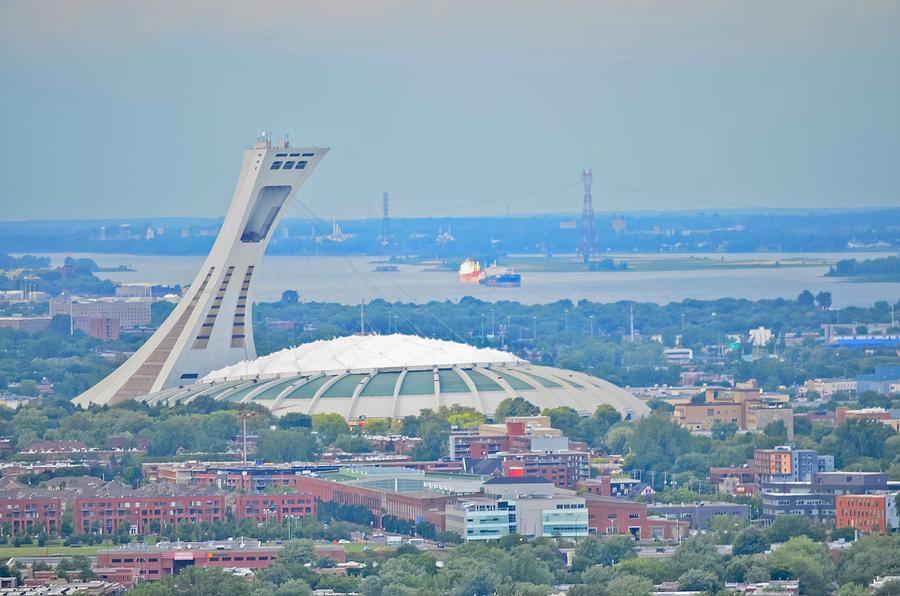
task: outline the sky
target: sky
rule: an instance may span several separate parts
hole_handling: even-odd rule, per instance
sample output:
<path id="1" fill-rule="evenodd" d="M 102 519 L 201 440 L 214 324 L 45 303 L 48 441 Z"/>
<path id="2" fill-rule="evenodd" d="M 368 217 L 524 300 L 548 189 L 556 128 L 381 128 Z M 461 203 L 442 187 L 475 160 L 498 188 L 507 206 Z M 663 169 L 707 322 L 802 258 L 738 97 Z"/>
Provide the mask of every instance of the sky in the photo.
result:
<path id="1" fill-rule="evenodd" d="M 294 215 L 350 218 L 379 216 L 381 192 L 390 191 L 393 216 L 454 216 L 580 212 L 582 199 L 581 170 L 593 168 L 595 209 L 602 211 L 761 208 L 900 207 L 900 2 L 808 0 L 614 0 L 537 2 L 533 0 L 329 0 L 323 1 L 121 0 L 2 0 L 0 16 L 0 220 L 224 215 L 237 179 L 242 148 L 255 142 L 259 128 L 289 134 L 293 145 L 326 145 L 332 149 L 300 193 Z"/>

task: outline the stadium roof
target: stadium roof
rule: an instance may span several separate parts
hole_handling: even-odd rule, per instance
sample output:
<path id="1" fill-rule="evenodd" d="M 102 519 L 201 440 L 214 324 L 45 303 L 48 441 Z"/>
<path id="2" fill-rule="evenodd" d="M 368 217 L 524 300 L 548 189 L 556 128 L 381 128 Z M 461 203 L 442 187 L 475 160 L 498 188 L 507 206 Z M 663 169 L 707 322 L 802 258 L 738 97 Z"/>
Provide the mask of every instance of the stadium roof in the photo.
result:
<path id="1" fill-rule="evenodd" d="M 647 405 L 630 393 L 604 380 L 580 372 L 532 364 L 509 353 L 452 342 L 405 335 L 384 336 L 354 336 L 310 343 L 217 370 L 197 382 L 164 390 L 140 398 L 150 403 L 184 403 L 202 396 L 219 400 L 263 405 L 277 415 L 295 412 L 309 414 L 338 413 L 348 419 L 393 418 L 419 414 L 422 409 L 435 409 L 456 404 L 473 408 L 491 417 L 500 402 L 507 398 L 522 397 L 540 409 L 567 406 L 584 415 L 592 414 L 602 403 L 612 405 L 627 419 L 642 418 L 650 413 Z"/>
<path id="2" fill-rule="evenodd" d="M 480 364 L 514 364 L 526 362 L 511 354 L 500 350 L 479 348 L 460 343 L 400 334 L 385 335 L 347 336 L 329 340 L 322 340 L 282 350 L 254 360 L 241 362 L 212 372 L 201 380 L 205 382 L 230 379 L 302 373 L 306 374 L 366 371 L 389 368 L 424 368 Z"/>

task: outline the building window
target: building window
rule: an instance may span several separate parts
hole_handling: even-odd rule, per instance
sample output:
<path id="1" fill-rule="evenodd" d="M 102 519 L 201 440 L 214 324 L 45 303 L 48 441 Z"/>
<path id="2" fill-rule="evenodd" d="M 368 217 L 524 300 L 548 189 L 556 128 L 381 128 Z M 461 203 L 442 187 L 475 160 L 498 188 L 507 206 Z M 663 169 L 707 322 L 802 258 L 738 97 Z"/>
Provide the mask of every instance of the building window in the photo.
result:
<path id="1" fill-rule="evenodd" d="M 280 168 L 281 167 L 283 162 L 281 161 L 274 161 L 271 165 L 270 169 L 272 170 L 276 170 Z"/>
<path id="2" fill-rule="evenodd" d="M 315 155 L 315 153 L 303 153 L 302 157 L 314 157 Z"/>
<path id="3" fill-rule="evenodd" d="M 293 169 L 295 161 L 289 160 L 284 163 L 283 169 L 287 170 L 289 169 Z"/>
<path id="4" fill-rule="evenodd" d="M 305 169 L 306 166 L 308 162 L 306 161 L 298 161 L 296 164 L 295 169 Z"/>

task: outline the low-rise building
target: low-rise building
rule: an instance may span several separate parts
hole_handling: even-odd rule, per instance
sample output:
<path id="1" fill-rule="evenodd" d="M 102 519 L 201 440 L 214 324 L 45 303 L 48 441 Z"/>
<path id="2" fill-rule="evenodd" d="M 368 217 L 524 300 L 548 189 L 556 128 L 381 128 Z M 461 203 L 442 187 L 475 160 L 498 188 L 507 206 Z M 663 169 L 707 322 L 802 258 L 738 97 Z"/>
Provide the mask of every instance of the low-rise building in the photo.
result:
<path id="1" fill-rule="evenodd" d="M 863 393 L 867 391 L 873 391 L 884 395 L 888 395 L 895 392 L 895 387 L 900 386 L 900 367 L 883 367 L 877 366 L 874 373 L 862 374 L 856 377 L 858 393 Z"/>
<path id="2" fill-rule="evenodd" d="M 320 501 L 364 506 L 372 512 L 379 528 L 383 516 L 388 515 L 416 523 L 425 522 L 432 523 L 439 532 L 445 529 L 445 509 L 447 504 L 464 496 L 471 496 L 479 493 L 484 481 L 483 477 L 461 474 L 439 474 L 404 468 L 379 468 L 366 466 L 357 468 L 343 468 L 339 472 L 323 473 L 316 477 L 300 475 L 297 490 L 311 494 Z"/>
<path id="3" fill-rule="evenodd" d="M 900 515 L 898 515 L 897 499 L 898 493 L 889 493 L 854 495 L 840 495 L 836 497 L 836 528 L 842 528 L 847 527 L 855 529 L 864 534 L 884 534 L 893 532 L 900 529 Z"/>
<path id="4" fill-rule="evenodd" d="M 10 532 L 14 535 L 34 534 L 41 532 L 48 534 L 56 534 L 60 528 L 62 513 L 62 504 L 60 499 L 45 494 L 32 491 L 5 491 L 0 494 L 0 527 L 8 526 Z"/>
<path id="5" fill-rule="evenodd" d="M 4 316 L 0 318 L 0 328 L 4 328 L 31 334 L 40 332 L 49 329 L 53 318 L 49 316 Z"/>
<path id="6" fill-rule="evenodd" d="M 194 523 L 224 521 L 226 513 L 224 497 L 220 495 L 201 495 L 179 496 L 172 495 L 146 496 L 136 494 L 127 496 L 110 496 L 78 497 L 73 500 L 73 526 L 76 532 L 84 534 L 91 533 L 95 530 L 102 534 L 114 534 L 119 531 L 120 525 L 127 524 L 131 535 L 140 535 L 158 532 L 168 524 L 177 525 L 182 522 Z"/>
<path id="7" fill-rule="evenodd" d="M 841 495 L 856 494 L 869 494 L 888 491 L 888 474 L 880 473 L 833 471 L 815 473 L 810 481 L 802 482 L 772 482 L 761 485 L 762 518 L 769 523 L 781 515 L 801 515 L 813 519 L 815 522 L 830 526 L 836 523 L 836 498 Z"/>
<path id="8" fill-rule="evenodd" d="M 811 480 L 814 474 L 834 471 L 834 457 L 830 455 L 819 455 L 815 450 L 797 449 L 789 445 L 775 447 L 771 449 L 758 449 L 754 451 L 753 465 L 757 484 L 777 482 L 806 482 Z"/>
<path id="9" fill-rule="evenodd" d="M 505 499 L 514 503 L 516 510 L 516 532 L 526 536 L 548 536 L 574 538 L 588 535 L 588 512 L 583 497 L 558 490 L 553 483 L 542 479 L 530 478 L 494 478 L 484 482 L 483 489 L 485 495 L 499 499 Z"/>
<path id="10" fill-rule="evenodd" d="M 141 581 L 157 581 L 166 576 L 173 575 L 191 566 L 199 567 L 237 568 L 255 570 L 267 568 L 273 564 L 278 554 L 278 547 L 263 547 L 256 540 L 230 541 L 187 543 L 158 543 L 154 546 L 143 544 L 129 544 L 116 549 L 100 550 L 96 556 L 96 567 L 101 569 L 136 570 Z"/>
<path id="11" fill-rule="evenodd" d="M 822 378 L 807 380 L 801 388 L 800 393 L 807 396 L 811 393 L 815 393 L 825 400 L 830 400 L 836 393 L 855 393 L 857 390 L 857 383 L 856 379 L 844 378 Z"/>
<path id="12" fill-rule="evenodd" d="M 724 502 L 703 502 L 691 504 L 667 504 L 657 503 L 650 505 L 650 509 L 668 519 L 676 519 L 689 522 L 692 530 L 707 529 L 711 520 L 718 516 L 726 516 L 750 522 L 750 505 Z"/>
<path id="13" fill-rule="evenodd" d="M 502 462 L 504 476 L 512 477 L 543 478 L 552 482 L 560 488 L 575 489 L 578 482 L 588 479 L 590 475 L 590 466 L 589 453 L 582 451 L 561 450 L 555 451 L 503 452 L 496 455 Z"/>
<path id="14" fill-rule="evenodd" d="M 677 403 L 672 418 L 682 426 L 697 434 L 710 434 L 715 423 L 733 423 L 742 431 L 758 432 L 764 430 L 766 426 L 774 422 L 783 422 L 789 439 L 793 439 L 793 409 L 787 406 L 790 397 L 786 394 L 768 394 L 761 391 L 754 382 L 740 383 L 734 388 L 707 388 L 704 393 L 704 403 Z"/>
<path id="15" fill-rule="evenodd" d="M 289 518 L 300 518 L 316 514 L 316 505 L 313 496 L 307 493 L 287 493 L 289 494 L 239 495 L 236 500 L 235 509 L 235 519 L 239 521 L 246 519 L 252 519 L 260 523 L 275 523 L 279 525 Z"/>

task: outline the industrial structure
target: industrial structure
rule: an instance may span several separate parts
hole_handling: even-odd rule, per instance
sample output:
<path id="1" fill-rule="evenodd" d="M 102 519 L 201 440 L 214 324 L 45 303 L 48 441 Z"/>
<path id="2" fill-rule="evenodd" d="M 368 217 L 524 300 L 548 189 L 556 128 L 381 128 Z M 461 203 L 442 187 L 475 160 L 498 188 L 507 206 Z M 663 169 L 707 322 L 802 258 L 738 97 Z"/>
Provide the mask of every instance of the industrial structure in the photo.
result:
<path id="1" fill-rule="evenodd" d="M 215 369 L 256 356 L 252 333 L 250 292 L 254 271 L 258 267 L 287 201 L 296 193 L 329 149 L 321 147 L 293 148 L 286 140 L 272 144 L 270 134 L 262 133 L 254 146 L 244 151 L 241 171 L 230 207 L 212 249 L 189 289 L 170 316 L 141 348 L 109 376 L 73 400 L 80 405 L 117 403 L 171 387 L 192 383 Z"/>
<path id="2" fill-rule="evenodd" d="M 599 244 L 596 230 L 592 200 L 591 188 L 592 184 L 592 170 L 583 170 L 582 177 L 584 192 L 580 248 L 579 249 L 582 259 L 585 264 L 589 264 L 592 255 L 599 255 Z"/>

